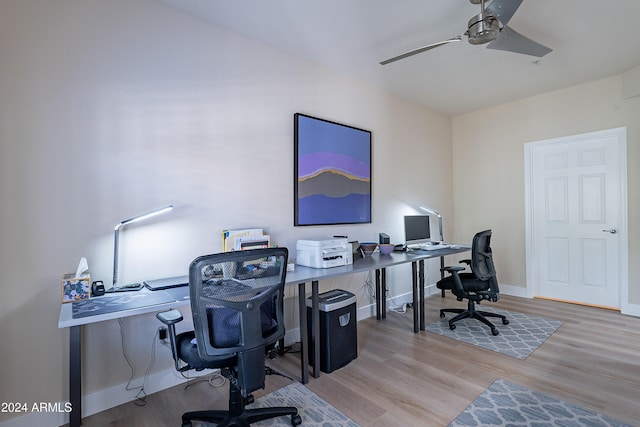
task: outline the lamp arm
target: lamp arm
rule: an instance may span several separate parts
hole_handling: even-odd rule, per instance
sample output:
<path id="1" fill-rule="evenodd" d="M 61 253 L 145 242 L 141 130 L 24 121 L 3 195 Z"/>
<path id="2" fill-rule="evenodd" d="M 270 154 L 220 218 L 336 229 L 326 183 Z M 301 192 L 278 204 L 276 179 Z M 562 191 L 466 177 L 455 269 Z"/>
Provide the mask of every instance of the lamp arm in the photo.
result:
<path id="1" fill-rule="evenodd" d="M 119 255 L 118 257 L 119 249 L 119 229 L 121 224 L 119 224 L 115 227 L 114 236 L 114 249 L 113 272 L 113 282 L 112 287 L 114 290 L 117 286 L 118 280 L 118 261 Z"/>
<path id="2" fill-rule="evenodd" d="M 436 215 L 438 218 L 439 227 L 440 239 L 441 242 L 444 242 L 442 216 L 436 211 L 430 208 L 425 207 L 420 205 L 420 209 L 430 214 Z"/>
<path id="3" fill-rule="evenodd" d="M 114 249 L 113 272 L 113 282 L 111 291 L 118 291 L 118 269 L 119 247 L 119 231 L 122 226 L 138 222 L 169 211 L 173 209 L 173 205 L 168 205 L 161 208 L 139 215 L 126 219 L 117 224 L 114 229 Z"/>

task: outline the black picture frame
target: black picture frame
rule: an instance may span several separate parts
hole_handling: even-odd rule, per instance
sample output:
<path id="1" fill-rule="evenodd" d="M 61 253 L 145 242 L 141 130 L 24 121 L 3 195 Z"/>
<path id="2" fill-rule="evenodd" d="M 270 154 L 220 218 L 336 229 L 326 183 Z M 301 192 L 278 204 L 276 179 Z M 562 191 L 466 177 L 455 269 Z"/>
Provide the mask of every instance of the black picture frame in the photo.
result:
<path id="1" fill-rule="evenodd" d="M 352 126 L 295 112 L 294 117 L 294 226 L 352 224 L 372 223 L 372 132 Z"/>

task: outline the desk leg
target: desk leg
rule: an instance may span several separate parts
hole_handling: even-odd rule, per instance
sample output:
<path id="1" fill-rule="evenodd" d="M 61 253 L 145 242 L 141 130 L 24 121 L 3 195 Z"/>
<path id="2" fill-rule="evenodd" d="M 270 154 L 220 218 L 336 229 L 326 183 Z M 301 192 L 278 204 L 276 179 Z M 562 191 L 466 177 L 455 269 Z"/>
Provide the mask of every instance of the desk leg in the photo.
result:
<path id="1" fill-rule="evenodd" d="M 425 330 L 425 306 L 424 308 L 425 300 L 425 276 L 424 267 L 425 263 L 424 260 L 419 260 L 419 297 L 420 301 L 419 303 L 420 307 L 420 311 L 419 315 L 420 319 L 420 330 Z"/>
<path id="2" fill-rule="evenodd" d="M 376 307 L 376 319 L 381 321 L 381 316 L 382 300 L 385 298 L 382 294 L 380 279 L 380 270 L 376 268 L 375 273 L 375 285 Z"/>
<path id="3" fill-rule="evenodd" d="M 309 364 L 308 349 L 309 342 L 307 330 L 306 300 L 306 287 L 304 282 L 298 284 L 299 306 L 299 329 L 301 344 L 301 380 L 302 384 L 307 384 L 309 380 L 308 377 L 308 368 Z"/>
<path id="4" fill-rule="evenodd" d="M 319 307 L 319 302 L 318 281 L 312 281 L 312 305 L 311 326 L 312 334 L 311 339 L 313 342 L 314 358 L 313 377 L 317 379 L 320 375 L 320 340 Z"/>
<path id="5" fill-rule="evenodd" d="M 284 349 L 285 343 L 284 338 L 283 338 L 278 341 L 278 356 L 284 356 L 285 352 L 285 347 Z"/>
<path id="6" fill-rule="evenodd" d="M 441 275 L 441 279 L 444 279 L 445 274 L 444 271 L 444 256 L 442 256 L 440 257 Z M 445 291 L 443 288 L 441 291 L 441 297 L 444 298 L 445 296 Z"/>
<path id="7" fill-rule="evenodd" d="M 420 308 L 419 303 L 418 288 L 417 290 L 418 285 L 417 270 L 417 262 L 413 260 L 412 265 L 412 283 L 413 305 L 413 311 L 414 333 L 417 333 L 419 330 L 419 324 L 418 319 Z"/>
<path id="8" fill-rule="evenodd" d="M 387 312 L 386 303 L 386 292 L 387 288 L 386 283 L 386 268 L 382 268 L 381 273 L 381 286 L 382 290 L 381 309 L 382 314 L 381 312 L 382 319 L 386 319 L 386 310 Z"/>
<path id="9" fill-rule="evenodd" d="M 79 427 L 81 424 L 82 412 L 81 379 L 81 325 L 69 327 L 70 332 L 69 365 L 69 383 L 70 401 L 72 409 L 70 415 L 69 427 Z"/>

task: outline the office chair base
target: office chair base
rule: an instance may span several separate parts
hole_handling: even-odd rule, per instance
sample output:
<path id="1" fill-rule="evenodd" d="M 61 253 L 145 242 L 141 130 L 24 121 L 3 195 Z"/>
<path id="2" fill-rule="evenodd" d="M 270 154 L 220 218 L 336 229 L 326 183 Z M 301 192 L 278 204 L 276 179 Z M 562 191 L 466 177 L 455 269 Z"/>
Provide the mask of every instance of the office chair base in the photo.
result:
<path id="1" fill-rule="evenodd" d="M 298 413 L 298 409 L 294 407 L 270 407 L 246 409 L 245 405 L 254 402 L 252 393 L 245 397 L 243 397 L 239 389 L 231 384 L 229 399 L 229 410 L 208 410 L 188 412 L 182 415 L 182 427 L 192 427 L 192 421 L 200 421 L 212 423 L 219 427 L 247 427 L 259 421 L 282 416 L 291 415 L 291 425 L 296 426 L 301 424 L 302 420 Z"/>
<path id="2" fill-rule="evenodd" d="M 212 423 L 219 427 L 248 427 L 252 424 L 262 420 L 289 415 L 291 416 L 291 426 L 297 426 L 301 424 L 302 420 L 298 413 L 297 409 L 293 407 L 268 407 L 264 408 L 245 409 L 241 414 L 233 416 L 227 411 L 219 410 L 221 411 L 196 411 L 183 414 L 182 419 L 182 427 L 192 427 L 192 421 L 200 421 Z"/>
<path id="3" fill-rule="evenodd" d="M 467 318 L 473 318 L 481 322 L 490 327 L 493 336 L 500 334 L 499 332 L 493 323 L 489 321 L 486 317 L 501 318 L 503 325 L 509 324 L 509 320 L 503 315 L 496 313 L 475 310 L 475 305 L 473 301 L 469 301 L 468 308 L 466 309 L 440 309 L 440 317 L 444 318 L 446 312 L 458 314 L 448 321 L 451 330 L 457 329 L 456 328 L 455 322 Z"/>

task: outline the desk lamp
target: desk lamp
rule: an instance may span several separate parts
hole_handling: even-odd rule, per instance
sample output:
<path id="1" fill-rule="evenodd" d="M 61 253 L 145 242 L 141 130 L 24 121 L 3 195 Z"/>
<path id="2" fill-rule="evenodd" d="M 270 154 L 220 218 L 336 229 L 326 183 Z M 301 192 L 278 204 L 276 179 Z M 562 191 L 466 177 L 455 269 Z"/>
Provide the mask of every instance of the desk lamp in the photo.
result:
<path id="1" fill-rule="evenodd" d="M 438 218 L 439 227 L 440 241 L 442 243 L 444 243 L 443 233 L 443 229 L 442 216 L 437 212 L 431 209 L 426 207 L 420 206 L 420 209 L 430 214 L 436 215 Z"/>
<path id="2" fill-rule="evenodd" d="M 430 214 L 435 215 L 438 217 L 438 221 L 440 238 L 440 243 L 444 243 L 443 230 L 442 216 L 437 212 L 431 209 L 426 207 L 420 206 L 419 208 L 424 211 Z M 441 278 L 444 278 L 444 257 L 440 257 L 441 273 Z M 442 296 L 444 297 L 445 295 L 444 290 L 442 290 Z"/>
<path id="3" fill-rule="evenodd" d="M 121 227 L 153 217 L 169 211 L 173 209 L 173 205 L 168 205 L 161 208 L 123 220 L 115 226 L 114 237 L 114 256 L 113 279 L 113 287 L 106 292 L 117 292 L 137 290 L 142 289 L 142 284 L 138 283 L 121 286 L 118 285 L 118 263 L 119 241 L 119 231 Z"/>

